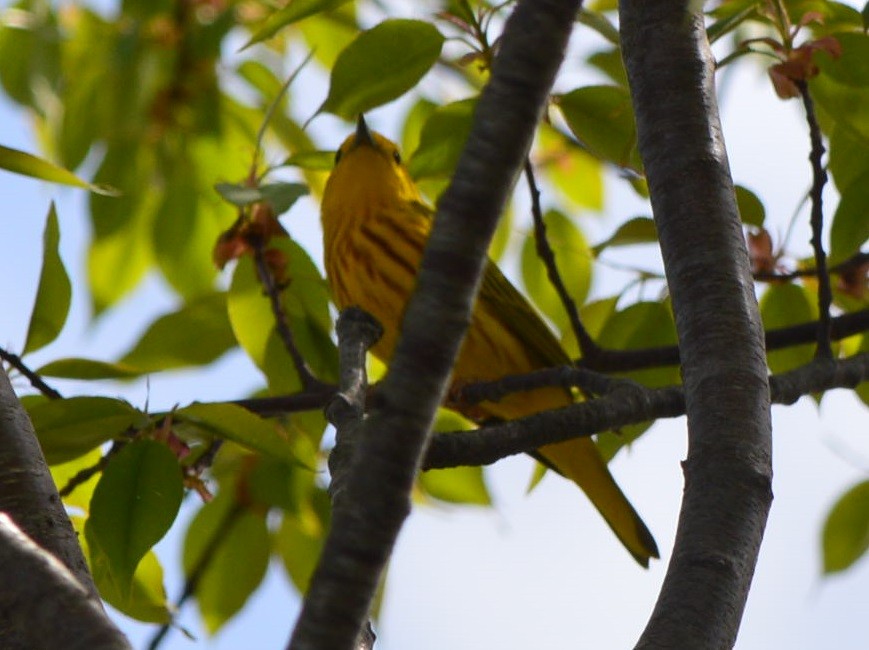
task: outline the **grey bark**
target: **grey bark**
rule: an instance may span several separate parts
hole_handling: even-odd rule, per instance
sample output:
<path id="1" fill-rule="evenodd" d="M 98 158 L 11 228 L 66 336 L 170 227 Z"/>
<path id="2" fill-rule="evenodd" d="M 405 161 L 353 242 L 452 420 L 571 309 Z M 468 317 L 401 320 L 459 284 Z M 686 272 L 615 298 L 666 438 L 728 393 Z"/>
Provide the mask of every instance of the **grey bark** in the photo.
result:
<path id="1" fill-rule="evenodd" d="M 701 15 L 693 12 L 691 3 L 666 0 L 622 0 L 620 7 L 622 46 L 637 119 L 639 147 L 647 178 L 677 325 L 689 432 L 689 455 L 684 463 L 685 491 L 671 562 L 653 614 L 639 642 L 639 648 L 732 648 L 746 601 L 771 501 L 771 435 L 769 390 L 761 324 L 718 115 L 714 86 L 714 61 L 709 50 Z"/>

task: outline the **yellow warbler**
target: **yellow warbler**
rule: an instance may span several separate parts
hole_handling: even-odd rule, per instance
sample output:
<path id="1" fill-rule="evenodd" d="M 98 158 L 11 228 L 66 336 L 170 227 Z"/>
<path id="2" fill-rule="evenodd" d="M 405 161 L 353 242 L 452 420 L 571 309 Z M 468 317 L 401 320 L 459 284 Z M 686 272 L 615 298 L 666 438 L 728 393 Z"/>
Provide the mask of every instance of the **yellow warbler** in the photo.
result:
<path id="1" fill-rule="evenodd" d="M 336 305 L 341 309 L 356 305 L 373 315 L 384 327 L 383 337 L 371 351 L 387 364 L 394 350 L 405 305 L 413 289 L 433 216 L 403 164 L 396 145 L 378 133 L 369 131 L 361 116 L 355 133 L 346 139 L 336 154 L 336 164 L 326 184 L 321 209 L 326 270 Z M 552 333 L 524 298 L 490 261 L 487 265 L 471 323 L 453 371 L 452 381 L 458 383 L 490 380 L 571 362 Z M 584 438 L 541 447 L 537 452 L 550 465 L 580 486 L 630 553 L 644 566 L 658 553 L 653 537 L 615 482 L 592 440 Z M 560 388 L 546 388 L 510 396 L 498 402 L 476 405 L 468 415 L 512 419 L 568 405 L 574 400 L 570 393 Z"/>

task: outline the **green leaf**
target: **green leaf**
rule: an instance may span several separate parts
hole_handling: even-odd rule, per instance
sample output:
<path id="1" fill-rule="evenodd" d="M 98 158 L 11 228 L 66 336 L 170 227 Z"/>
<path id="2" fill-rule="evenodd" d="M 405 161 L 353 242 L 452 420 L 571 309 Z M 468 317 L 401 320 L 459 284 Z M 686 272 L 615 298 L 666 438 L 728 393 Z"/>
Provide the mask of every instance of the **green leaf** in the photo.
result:
<path id="1" fill-rule="evenodd" d="M 869 206 L 869 171 L 866 171 L 843 189 L 840 202 L 833 217 L 830 233 L 830 264 L 835 264 L 848 258 L 859 250 L 869 237 L 869 217 L 867 217 L 867 206 Z"/>
<path id="2" fill-rule="evenodd" d="M 716 9 L 715 16 L 723 14 L 719 19 L 707 27 L 707 34 L 710 44 L 715 42 L 738 27 L 749 18 L 753 16 L 758 9 L 758 4 L 756 0 L 743 0 L 736 2 L 724 3 Z"/>
<path id="3" fill-rule="evenodd" d="M 822 535 L 823 571 L 828 574 L 845 570 L 864 555 L 869 546 L 869 481 L 864 481 L 854 486 L 842 495 L 830 511 L 825 522 Z"/>
<path id="4" fill-rule="evenodd" d="M 639 172 L 641 167 L 636 149 L 636 130 L 629 93 L 623 88 L 612 86 L 589 86 L 576 89 L 564 95 L 557 97 L 557 104 L 572 132 L 589 151 L 603 159 Z"/>
<path id="5" fill-rule="evenodd" d="M 347 2 L 349 0 L 293 0 L 284 7 L 273 12 L 266 20 L 262 27 L 258 29 L 242 49 L 270 38 L 283 28 L 314 14 L 332 10 Z"/>
<path id="6" fill-rule="evenodd" d="M 762 203 L 755 193 L 738 184 L 735 188 L 737 203 L 742 223 L 757 227 L 761 227 L 765 220 L 765 209 Z"/>
<path id="7" fill-rule="evenodd" d="M 143 374 L 143 370 L 122 364 L 82 358 L 71 357 L 53 361 L 41 367 L 36 371 L 38 375 L 70 379 L 98 380 L 103 379 L 124 379 L 136 377 Z"/>
<path id="8" fill-rule="evenodd" d="M 49 465 L 66 462 L 84 454 L 103 443 L 120 436 L 131 427 L 141 427 L 148 423 L 147 416 L 124 401 L 105 397 L 73 397 L 67 399 L 44 401 L 29 408 L 29 414 L 44 454 Z"/>
<path id="9" fill-rule="evenodd" d="M 317 171 L 331 171 L 334 165 L 335 151 L 305 151 L 298 152 L 290 156 L 283 162 L 281 166 L 293 166 L 308 170 Z"/>
<path id="10" fill-rule="evenodd" d="M 102 452 L 97 448 L 69 462 L 54 465 L 49 468 L 56 487 L 61 490 L 76 476 L 83 470 L 94 467 L 102 458 Z M 78 509 L 85 514 L 89 511 L 89 506 L 91 498 L 99 477 L 99 473 L 94 473 L 88 480 L 78 485 L 70 495 L 63 497 L 63 502 L 65 506 Z"/>
<path id="11" fill-rule="evenodd" d="M 0 145 L 0 169 L 46 181 L 86 189 L 92 192 L 108 196 L 117 196 L 117 190 L 107 186 L 91 184 L 79 178 L 71 172 L 44 159 L 25 152 Z"/>
<path id="12" fill-rule="evenodd" d="M 272 241 L 271 248 L 281 252 L 287 262 L 286 273 L 288 281 L 281 294 L 282 303 L 299 350 L 321 379 L 330 380 L 337 375 L 337 352 L 330 338 L 331 325 L 328 288 L 316 267 L 305 251 L 288 237 Z M 248 355 L 266 376 L 271 391 L 275 394 L 287 393 L 298 389 L 301 385 L 291 359 L 274 328 L 275 319 L 268 298 L 264 295 L 250 259 L 244 257 L 236 266 L 228 296 L 228 313 L 236 339 Z"/>
<path id="13" fill-rule="evenodd" d="M 610 49 L 597 52 L 590 55 L 587 60 L 589 64 L 602 72 L 618 85 L 622 87 L 628 87 L 627 74 L 624 65 L 623 59 L 619 48 L 612 48 Z"/>
<path id="14" fill-rule="evenodd" d="M 58 250 L 60 235 L 55 207 L 52 202 L 48 215 L 43 238 L 43 262 L 36 297 L 36 301 L 32 312 L 23 354 L 40 349 L 55 339 L 61 331 L 66 321 L 71 301 L 71 284 Z"/>
<path id="15" fill-rule="evenodd" d="M 823 73 L 839 83 L 856 88 L 866 88 L 869 84 L 869 35 L 853 32 L 851 33 L 838 33 L 833 35 L 841 46 L 841 54 L 838 58 L 834 58 L 822 50 L 814 57 L 814 61 Z"/>
<path id="16" fill-rule="evenodd" d="M 145 180 L 153 178 L 155 161 L 149 148 L 128 146 L 115 146 L 108 149 L 95 177 L 102 182 L 109 182 L 123 190 L 124 194 L 117 200 L 90 194 L 90 208 L 93 231 L 93 240 L 88 251 L 88 277 L 95 315 L 116 302 L 134 288 L 144 276 L 153 261 L 152 233 L 153 217 L 159 199 L 158 190 Z"/>
<path id="17" fill-rule="evenodd" d="M 444 38 L 432 24 L 421 21 L 402 19 L 389 19 L 362 33 L 339 55 L 331 73 L 329 94 L 318 112 L 326 111 L 347 119 L 354 119 L 359 114 L 394 100 L 415 86 L 436 61 L 440 53 Z"/>
<path id="18" fill-rule="evenodd" d="M 808 322 L 817 318 L 817 302 L 802 285 L 792 284 L 770 285 L 760 300 L 760 311 L 765 329 L 768 330 Z M 768 351 L 768 366 L 773 373 L 779 373 L 794 369 L 810 361 L 814 353 L 814 347 L 811 343 L 785 349 Z"/>
<path id="19" fill-rule="evenodd" d="M 482 467 L 462 467 L 425 471 L 419 475 L 419 486 L 427 494 L 437 500 L 452 503 L 466 505 L 479 505 L 486 506 L 491 505 L 491 499 L 487 490 L 483 475 Z"/>
<path id="20" fill-rule="evenodd" d="M 138 621 L 159 624 L 169 623 L 171 619 L 163 578 L 163 570 L 155 553 L 150 549 L 138 564 L 128 589 L 116 580 L 110 569 L 109 558 L 99 551 L 91 552 L 91 564 L 93 576 L 101 597 L 117 610 Z"/>
<path id="21" fill-rule="evenodd" d="M 673 345 L 677 342 L 675 326 L 671 309 L 667 302 L 638 302 L 612 314 L 601 330 L 598 342 L 602 347 L 609 349 L 633 349 Z M 656 387 L 679 383 L 679 369 L 674 366 L 625 373 L 627 376 L 647 386 Z"/>
<path id="22" fill-rule="evenodd" d="M 128 588 L 124 588 L 110 571 L 108 558 L 98 547 L 90 548 L 87 541 L 85 517 L 72 515 L 71 520 L 101 597 L 118 610 L 139 621 L 151 623 L 167 623 L 171 618 L 164 585 L 162 568 L 153 550 L 148 551 L 138 565 Z M 93 477 L 94 484 L 99 475 Z"/>
<path id="23" fill-rule="evenodd" d="M 154 321 L 133 348 L 118 361 L 121 368 L 129 367 L 137 369 L 140 373 L 168 370 L 182 367 L 207 365 L 213 362 L 236 344 L 227 314 L 225 293 L 213 293 L 187 302 L 176 311 L 163 315 Z"/>
<path id="24" fill-rule="evenodd" d="M 275 538 L 276 548 L 293 583 L 300 593 L 306 593 L 312 575 L 319 559 L 329 524 L 329 500 L 323 491 L 313 493 L 313 499 L 295 515 L 286 514 Z"/>
<path id="25" fill-rule="evenodd" d="M 655 243 L 658 241 L 656 228 L 653 218 L 640 216 L 631 219 L 620 225 L 614 234 L 604 241 L 594 246 L 592 249 L 596 257 L 606 248 L 651 243 Z"/>
<path id="26" fill-rule="evenodd" d="M 561 194 L 577 206 L 599 211 L 603 209 L 603 166 L 599 160 L 582 149 L 572 139 L 544 123 L 538 130 L 538 149 L 535 156 L 535 162 L 537 167 Z"/>
<path id="27" fill-rule="evenodd" d="M 297 183 L 281 182 L 279 183 L 265 184 L 258 187 L 250 187 L 242 185 L 226 183 L 219 183 L 215 185 L 216 191 L 228 202 L 239 207 L 244 207 L 258 202 L 265 201 L 271 206 L 277 216 L 284 213 L 300 198 L 308 194 L 307 186 Z"/>
<path id="28" fill-rule="evenodd" d="M 428 470 L 419 474 L 418 485 L 423 492 L 433 498 L 444 502 L 468 505 L 491 505 L 491 499 L 484 480 L 482 468 L 478 467 L 462 467 L 439 470 Z M 459 414 L 440 407 L 432 430 L 441 432 L 473 429 L 474 425 Z"/>
<path id="29" fill-rule="evenodd" d="M 271 544 L 264 514 L 238 510 L 232 498 L 222 492 L 213 500 L 203 506 L 191 523 L 184 542 L 183 565 L 187 577 L 205 561 L 195 593 L 206 629 L 212 635 L 240 609 L 262 581 L 268 566 Z"/>
<path id="30" fill-rule="evenodd" d="M 607 40 L 617 46 L 620 42 L 619 31 L 609 20 L 603 13 L 592 11 L 584 8 L 580 8 L 577 21 L 591 28 Z"/>
<path id="31" fill-rule="evenodd" d="M 866 154 L 866 150 L 869 143 L 856 137 L 847 129 L 836 125 L 833 129 L 829 143 L 829 169 L 840 194 L 854 182 L 864 175 L 869 175 L 869 158 Z"/>
<path id="32" fill-rule="evenodd" d="M 476 97 L 450 103 L 433 110 L 424 124 L 420 133 L 418 146 L 408 162 L 408 169 L 414 179 L 427 178 L 448 178 L 452 175 L 470 131 L 473 112 L 476 104 Z"/>
<path id="33" fill-rule="evenodd" d="M 867 1 L 862 10 L 861 14 L 863 25 L 864 32 L 869 30 L 869 1 Z"/>
<path id="34" fill-rule="evenodd" d="M 272 458 L 298 465 L 299 461 L 293 455 L 291 442 L 288 435 L 278 423 L 266 420 L 239 406 L 226 403 L 195 403 L 173 412 L 173 417 L 179 425 L 193 425 L 210 436 L 231 440 L 253 451 L 261 452 Z M 179 426 L 179 435 L 187 433 L 183 427 Z"/>
<path id="35" fill-rule="evenodd" d="M 547 240 L 554 254 L 557 267 L 569 294 L 578 306 L 584 304 L 591 282 L 592 253 L 581 231 L 562 213 L 552 210 L 544 215 Z M 536 242 L 533 232 L 525 240 L 521 254 L 521 267 L 523 283 L 528 294 L 539 309 L 556 324 L 559 329 L 565 329 L 570 323 L 562 302 L 548 277 L 544 263 L 539 257 L 536 250 Z"/>
<path id="36" fill-rule="evenodd" d="M 861 140 L 865 143 L 869 143 L 869 86 L 850 86 L 839 82 L 830 75 L 822 74 L 809 81 L 809 88 L 817 106 L 833 120 L 836 128 L 843 128 L 848 130 L 852 136 Z"/>
<path id="37" fill-rule="evenodd" d="M 163 537 L 174 521 L 180 506 L 183 493 L 182 476 L 177 458 L 167 446 L 156 441 L 143 439 L 130 443 L 108 463 L 94 492 L 85 531 L 91 553 L 96 549 L 107 557 L 107 568 L 120 593 L 126 595 L 131 593 L 132 578 L 138 565 L 149 549 Z"/>

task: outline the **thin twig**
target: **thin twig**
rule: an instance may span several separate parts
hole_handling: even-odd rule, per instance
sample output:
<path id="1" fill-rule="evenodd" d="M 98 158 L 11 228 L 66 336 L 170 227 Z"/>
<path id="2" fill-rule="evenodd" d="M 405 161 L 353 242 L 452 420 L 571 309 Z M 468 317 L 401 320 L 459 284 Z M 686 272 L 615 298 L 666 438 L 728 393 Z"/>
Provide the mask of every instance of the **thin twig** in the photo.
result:
<path id="1" fill-rule="evenodd" d="M 267 262 L 263 243 L 258 239 L 253 242 L 254 258 L 258 277 L 270 301 L 272 311 L 275 318 L 276 329 L 284 345 L 292 360 L 304 388 L 310 390 L 318 388 L 323 385 L 312 373 L 296 345 L 286 314 L 281 303 L 281 290 Z"/>
<path id="2" fill-rule="evenodd" d="M 0 357 L 8 363 L 29 380 L 30 384 L 41 393 L 50 399 L 62 399 L 61 393 L 47 384 L 37 373 L 29 368 L 19 356 L 0 347 Z"/>
<path id="3" fill-rule="evenodd" d="M 753 274 L 753 279 L 761 281 L 788 281 L 805 277 L 814 277 L 819 276 L 819 272 L 818 268 L 808 268 L 806 269 L 796 269 L 792 271 L 784 273 L 772 273 L 762 272 Z M 828 274 L 843 274 L 858 268 L 865 264 L 869 263 L 869 252 L 864 252 L 860 251 L 849 258 L 839 263 L 828 268 Z"/>
<path id="4" fill-rule="evenodd" d="M 244 505 L 237 501 L 228 511 L 215 530 L 186 580 L 181 593 L 176 602 L 175 609 L 177 613 L 195 592 L 204 573 L 213 559 L 221 543 L 225 539 L 238 518 L 244 511 Z M 170 629 L 174 625 L 175 615 L 169 622 L 161 626 L 148 645 L 148 650 L 157 650 Z"/>
<path id="5" fill-rule="evenodd" d="M 524 164 L 524 170 L 531 197 L 531 203 L 537 252 L 546 267 L 548 278 L 555 289 L 567 313 L 583 358 L 594 358 L 599 350 L 597 345 L 582 324 L 576 304 L 568 292 L 559 272 L 556 264 L 554 252 L 548 242 L 546 234 L 546 228 L 540 204 L 540 192 L 535 179 L 532 163 L 527 157 Z"/>
<path id="6" fill-rule="evenodd" d="M 811 163 L 813 178 L 811 193 L 811 226 L 812 232 L 811 243 L 813 248 L 818 278 L 818 296 L 819 318 L 816 354 L 819 358 L 832 359 L 830 307 L 832 300 L 832 293 L 826 255 L 822 241 L 823 221 L 822 194 L 828 177 L 822 162 L 822 157 L 825 151 L 811 96 L 806 81 L 796 81 L 802 99 L 810 134 L 811 148 L 809 159 Z"/>

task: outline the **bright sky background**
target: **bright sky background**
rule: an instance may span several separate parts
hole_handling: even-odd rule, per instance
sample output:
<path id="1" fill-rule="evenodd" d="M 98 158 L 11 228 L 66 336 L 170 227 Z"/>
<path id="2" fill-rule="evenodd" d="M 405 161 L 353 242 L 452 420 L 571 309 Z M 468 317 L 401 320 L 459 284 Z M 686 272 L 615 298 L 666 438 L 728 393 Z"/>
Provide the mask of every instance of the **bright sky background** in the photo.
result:
<path id="1" fill-rule="evenodd" d="M 496 505 L 493 509 L 441 507 L 416 509 L 402 532 L 391 568 L 377 647 L 383 650 L 514 648 L 623 648 L 632 646 L 646 623 L 664 575 L 673 540 L 682 487 L 680 462 L 686 455 L 685 419 L 661 422 L 612 464 L 614 474 L 657 538 L 664 558 L 643 572 L 623 550 L 575 486 L 551 475 L 528 497 L 524 492 L 532 465 L 526 457 L 507 460 L 486 472 Z M 865 648 L 867 635 L 866 606 L 869 601 L 869 562 L 863 561 L 841 576 L 825 579 L 820 576 L 819 538 L 825 514 L 840 493 L 869 473 L 866 408 L 844 390 L 826 395 L 820 410 L 807 397 L 791 408 L 773 408 L 775 498 L 755 580 L 737 645 L 739 650 Z M 40 266 L 42 228 L 50 200 L 57 202 L 62 238 L 61 251 L 75 287 L 71 317 L 60 339 L 30 360 L 34 366 L 58 357 L 73 355 L 115 359 L 136 341 L 142 327 L 176 303 L 162 281 L 152 276 L 124 305 L 89 324 L 88 301 L 81 289 L 89 225 L 83 211 L 85 194 L 0 172 L 5 247 L 0 260 L 0 287 L 5 305 L 0 316 L 0 344 L 15 352 L 22 347 Z M 765 202 L 774 238 L 779 239 L 809 182 L 808 137 L 797 102 L 779 102 L 761 70 L 742 67 L 725 82 L 721 108 L 734 179 L 756 191 Z M 197 625 L 194 605 L 184 609 L 180 622 L 201 639 L 194 644 L 175 631 L 162 646 L 165 650 L 283 648 L 300 605 L 279 565 L 274 564 L 264 587 L 214 641 L 208 641 Z M 242 353 L 232 353 L 206 373 L 174 373 L 127 385 L 105 384 L 106 394 L 122 395 L 135 404 L 161 410 L 196 399 L 216 400 L 241 396 L 262 382 Z M 616 181 L 608 184 L 606 215 L 581 220 L 589 239 L 596 243 L 627 217 L 649 211 Z M 27 150 L 37 150 L 25 116 L 0 95 L 0 144 Z M 320 260 L 319 227 L 316 208 L 310 201 L 283 220 L 296 238 Z M 183 526 L 177 526 L 158 547 L 172 599 L 180 591 L 179 547 Z M 117 620 L 139 649 L 154 631 L 118 615 Z M 349 129 L 335 121 L 317 119 L 316 130 L 335 146 Z M 609 295 L 620 287 L 621 278 L 599 267 L 595 295 Z M 371 126 L 393 136 L 388 109 L 370 114 Z M 791 240 L 800 255 L 808 252 L 808 229 L 800 226 Z M 626 252 L 630 262 L 655 264 L 655 255 L 638 249 Z M 64 395 L 93 390 L 88 384 L 56 382 Z M 318 104 L 323 96 L 316 87 L 310 103 Z"/>

